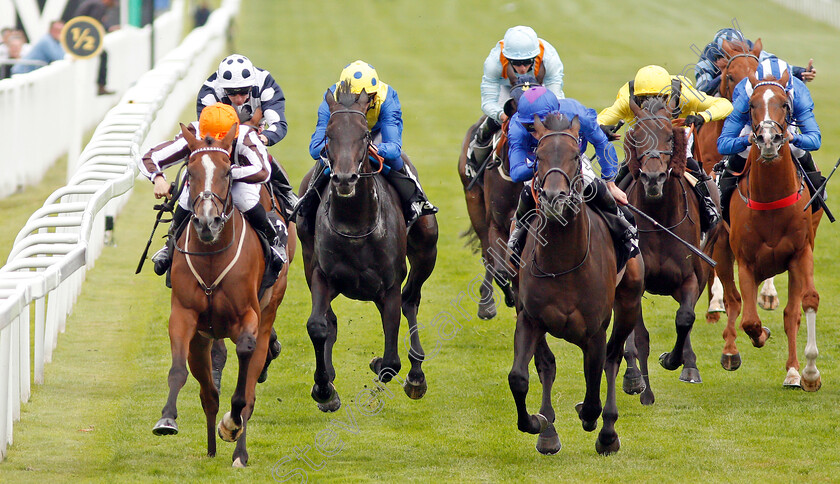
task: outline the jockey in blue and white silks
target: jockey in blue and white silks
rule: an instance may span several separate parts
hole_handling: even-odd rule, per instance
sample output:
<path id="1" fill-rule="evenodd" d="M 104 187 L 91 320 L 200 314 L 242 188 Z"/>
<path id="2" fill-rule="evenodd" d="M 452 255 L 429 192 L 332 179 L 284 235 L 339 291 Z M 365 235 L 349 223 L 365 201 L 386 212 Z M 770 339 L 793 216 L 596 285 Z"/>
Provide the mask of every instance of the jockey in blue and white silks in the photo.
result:
<path id="1" fill-rule="evenodd" d="M 533 134 L 534 116 L 542 120 L 550 114 L 558 114 L 570 120 L 577 117 L 580 124 L 579 133 L 581 157 L 581 167 L 584 183 L 583 199 L 605 219 L 618 248 L 624 248 L 624 254 L 616 255 L 621 265 L 638 251 L 636 230 L 616 204 L 616 198 L 623 204 L 627 203 L 627 197 L 614 183 L 618 163 L 615 149 L 597 122 L 597 113 L 574 99 L 557 99 L 553 93 L 541 85 L 524 91 L 518 101 L 517 112 L 512 116 L 508 136 L 511 179 L 516 182 L 527 182 L 522 192 L 514 219 L 515 223 L 508 242 L 509 248 L 517 260 L 524 246 L 527 229 L 527 221 L 537 206 L 531 192 L 531 181 L 537 169 L 535 162 L 536 151 L 539 141 Z M 601 170 L 601 178 L 597 177 L 592 169 L 590 160 L 583 154 L 588 142 L 594 145 Z"/>
<path id="2" fill-rule="evenodd" d="M 386 179 L 393 185 L 400 196 L 407 225 L 411 226 L 419 217 L 436 213 L 438 209 L 428 199 L 417 177 L 402 160 L 402 132 L 403 126 L 401 106 L 397 92 L 394 88 L 381 81 L 374 67 L 364 61 L 358 60 L 344 67 L 337 83 L 328 89 L 326 96 L 335 96 L 336 90 L 342 82 L 348 84 L 352 93 L 359 94 L 363 90 L 372 98 L 365 115 L 372 138 L 372 147 L 384 160 L 385 167 L 382 172 Z M 318 166 L 312 175 L 308 192 L 316 193 L 325 185 L 329 168 L 325 163 L 327 142 L 326 132 L 331 110 L 325 98 L 319 106 L 317 124 L 311 139 L 309 149 L 311 157 L 318 161 Z M 302 204 L 300 212 L 305 218 L 312 208 L 311 196 Z"/>
<path id="3" fill-rule="evenodd" d="M 512 86 L 523 76 L 532 76 L 560 99 L 565 97 L 563 90 L 563 64 L 556 50 L 551 44 L 537 36 L 533 29 L 527 26 L 516 26 L 507 30 L 503 39 L 497 42 L 486 58 L 483 65 L 483 74 L 480 86 L 482 111 L 486 117 L 476 131 L 467 153 L 467 176 L 472 177 L 477 167 L 490 155 L 493 134 L 507 121 L 507 116 L 504 112 L 504 104 L 511 96 Z"/>
<path id="4" fill-rule="evenodd" d="M 810 153 L 819 149 L 821 145 L 821 133 L 813 112 L 814 104 L 806 84 L 792 75 L 790 65 L 775 57 L 767 59 L 760 63 L 756 72 L 756 79 L 760 81 L 769 77 L 779 80 L 786 71 L 789 79 L 784 87 L 791 104 L 791 109 L 788 129 L 791 154 L 799 161 L 815 188 L 821 186 L 824 179 L 819 171 Z M 754 88 L 748 78 L 744 78 L 735 88 L 733 96 L 733 111 L 726 120 L 717 143 L 718 151 L 724 155 L 730 155 L 723 174 L 719 181 L 722 202 L 724 209 L 728 206 L 727 202 L 737 183 L 737 178 L 732 174 L 742 172 L 751 146 L 750 137 L 753 131 L 749 102 Z"/>

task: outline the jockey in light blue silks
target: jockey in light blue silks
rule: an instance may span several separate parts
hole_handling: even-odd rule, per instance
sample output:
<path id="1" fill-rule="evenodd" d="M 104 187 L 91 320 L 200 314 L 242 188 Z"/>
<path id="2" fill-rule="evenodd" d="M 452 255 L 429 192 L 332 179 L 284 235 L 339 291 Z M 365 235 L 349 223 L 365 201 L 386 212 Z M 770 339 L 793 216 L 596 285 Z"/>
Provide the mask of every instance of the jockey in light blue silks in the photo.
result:
<path id="1" fill-rule="evenodd" d="M 809 91 L 804 82 L 791 75 L 790 65 L 779 59 L 774 57 L 760 63 L 756 72 L 756 80 L 761 81 L 770 76 L 778 80 L 787 72 L 788 80 L 784 88 L 791 103 L 791 109 L 788 127 L 791 153 L 799 162 L 815 188 L 819 188 L 825 180 L 818 169 L 810 153 L 821 148 L 821 132 L 813 114 L 814 104 Z M 720 187 L 723 212 L 726 217 L 729 200 L 737 185 L 738 178 L 735 174 L 743 171 L 751 145 L 750 138 L 753 132 L 751 121 L 749 101 L 754 88 L 747 77 L 736 86 L 733 96 L 733 111 L 726 120 L 717 144 L 718 151 L 723 155 L 729 155 L 718 182 Z"/>
<path id="2" fill-rule="evenodd" d="M 507 30 L 503 39 L 497 42 L 484 61 L 482 81 L 480 86 L 482 111 L 486 117 L 476 130 L 474 139 L 470 143 L 467 155 L 467 176 L 472 178 L 478 168 L 489 155 L 492 150 L 492 137 L 508 119 L 502 107 L 511 96 L 512 85 L 517 84 L 517 78 L 527 75 L 533 76 L 538 84 L 542 84 L 560 99 L 564 98 L 563 85 L 563 65 L 555 48 L 548 42 L 539 38 L 532 28 L 525 26 L 516 26 Z"/>
<path id="3" fill-rule="evenodd" d="M 573 99 L 557 99 L 555 95 L 544 87 L 538 86 L 524 91 L 519 98 L 516 114 L 512 116 L 508 135 L 510 167 L 510 174 L 513 182 L 526 182 L 520 198 L 508 244 L 510 250 L 518 260 L 523 248 L 530 216 L 535 213 L 536 203 L 531 192 L 532 179 L 537 169 L 535 158 L 539 141 L 533 134 L 534 117 L 544 120 L 548 114 L 558 114 L 570 120 L 577 117 L 580 123 L 579 137 L 581 146 L 582 175 L 584 180 L 583 199 L 604 218 L 615 242 L 620 269 L 626 260 L 638 254 L 638 239 L 632 216 L 619 209 L 615 199 L 620 199 L 623 205 L 627 203 L 626 195 L 613 183 L 618 163 L 615 149 L 598 123 L 596 112 Z M 593 144 L 602 171 L 599 179 L 593 171 L 590 161 L 584 154 L 588 142 Z"/>
<path id="4" fill-rule="evenodd" d="M 372 145 L 385 164 L 382 174 L 393 185 L 400 197 L 407 225 L 410 226 L 421 216 L 437 213 L 438 209 L 428 199 L 417 178 L 402 161 L 402 131 L 403 125 L 401 108 L 396 89 L 381 81 L 374 67 L 360 59 L 344 67 L 337 83 L 329 88 L 327 95 L 334 95 L 341 82 L 349 83 L 351 92 L 358 95 L 363 89 L 372 99 L 365 114 L 372 138 Z M 318 193 L 327 184 L 329 168 L 325 162 L 327 142 L 326 137 L 327 126 L 330 116 L 330 107 L 324 99 L 319 106 L 317 125 L 311 139 L 309 150 L 312 158 L 318 161 L 318 168 L 313 172 L 307 193 Z M 305 218 L 313 207 L 312 195 L 308 195 L 302 202 L 300 212 Z"/>

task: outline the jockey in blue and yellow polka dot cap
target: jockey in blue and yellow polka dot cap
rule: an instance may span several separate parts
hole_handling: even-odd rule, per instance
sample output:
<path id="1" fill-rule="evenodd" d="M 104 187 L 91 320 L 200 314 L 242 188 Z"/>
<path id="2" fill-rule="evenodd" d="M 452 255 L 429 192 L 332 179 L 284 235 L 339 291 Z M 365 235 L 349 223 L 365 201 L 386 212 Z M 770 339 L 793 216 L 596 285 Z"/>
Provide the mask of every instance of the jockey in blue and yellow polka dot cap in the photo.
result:
<path id="1" fill-rule="evenodd" d="M 375 68 L 365 61 L 357 60 L 345 66 L 335 84 L 329 88 L 327 95 L 334 95 L 341 82 L 349 84 L 351 92 L 359 95 L 363 90 L 372 97 L 366 116 L 368 128 L 371 132 L 373 147 L 384 160 L 385 166 L 382 173 L 394 186 L 401 198 L 408 226 L 421 216 L 435 213 L 439 210 L 429 202 L 416 176 L 404 163 L 402 157 L 402 132 L 403 126 L 401 106 L 396 90 L 381 80 Z M 326 157 L 326 130 L 330 115 L 329 106 L 325 99 L 319 106 L 317 124 L 310 143 L 310 156 L 319 162 L 311 179 L 315 189 L 310 186 L 309 192 L 319 191 L 326 183 L 327 177 L 320 174 L 329 170 L 324 161 Z M 311 203 L 304 201 L 300 213 L 305 217 L 311 207 Z"/>

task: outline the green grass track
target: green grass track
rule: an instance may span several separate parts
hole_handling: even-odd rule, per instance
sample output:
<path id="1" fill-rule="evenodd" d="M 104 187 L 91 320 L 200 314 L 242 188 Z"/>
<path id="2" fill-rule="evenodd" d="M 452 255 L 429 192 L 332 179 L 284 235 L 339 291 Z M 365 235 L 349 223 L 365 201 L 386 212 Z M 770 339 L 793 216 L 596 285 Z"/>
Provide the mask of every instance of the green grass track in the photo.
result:
<path id="1" fill-rule="evenodd" d="M 244 0 L 235 38 L 236 50 L 271 71 L 286 93 L 289 135 L 272 150 L 297 183 L 312 163 L 307 149 L 321 96 L 347 63 L 360 58 L 374 64 L 383 80 L 398 89 L 404 113 L 404 143 L 432 200 L 441 208 L 439 254 L 435 272 L 424 288 L 420 315 L 429 389 L 422 401 L 410 401 L 393 382 L 376 407 L 365 406 L 360 397 L 374 385 L 367 361 L 383 351 L 381 324 L 373 305 L 339 298 L 334 306 L 340 322 L 334 358 L 343 408 L 336 414 L 321 414 L 309 395 L 315 359 L 305 326 L 310 304 L 299 257 L 294 261 L 287 296 L 274 323 L 284 348 L 265 383 L 258 387 L 256 410 L 248 430 L 249 468 L 231 470 L 232 445 L 219 441 L 218 458 L 207 458 L 197 383 L 191 377 L 179 397 L 179 436 L 158 438 L 150 432 L 167 397 L 169 292 L 148 267 L 139 277 L 133 273 L 153 221 L 151 185 L 141 180 L 116 224 L 116 247 L 106 248 L 88 277 L 46 374 L 46 385 L 36 387 L 14 430 L 14 443 L 0 469 L 0 482 L 271 482 L 273 477 L 324 482 L 834 482 L 840 475 L 840 358 L 838 230 L 824 219 L 816 242 L 816 281 L 822 297 L 817 326 L 823 387 L 817 394 L 782 389 L 786 349 L 781 310 L 759 313 L 774 335 L 765 348 L 756 350 L 739 331 L 743 367 L 731 373 L 719 368 L 723 325 L 706 325 L 701 301 L 692 337 L 704 383 L 690 386 L 659 366 L 654 357 L 673 346 L 675 301 L 648 295 L 643 309 L 652 340 L 651 381 L 657 400 L 653 407 L 642 407 L 636 398 L 618 392 L 620 452 L 605 459 L 594 452 L 595 433 L 584 433 L 572 407 L 584 394 L 581 351 L 565 342 L 551 340 L 559 369 L 553 395 L 562 450 L 555 456 L 542 456 L 533 449 L 537 437 L 518 432 L 507 376 L 512 362 L 514 311 L 501 307 L 497 319 L 480 322 L 468 297 L 457 303 L 483 268 L 458 235 L 469 225 L 455 166 L 464 132 L 480 115 L 479 88 L 483 59 L 509 26 L 527 23 L 557 48 L 565 66 L 565 93 L 598 110 L 612 103 L 619 87 L 643 65 L 659 64 L 676 73 L 697 60 L 690 45 L 701 47 L 735 17 L 748 38 L 761 37 L 766 48 L 795 65 L 805 65 L 812 56 L 819 75 L 811 87 L 824 145 L 814 156 L 827 172 L 840 154 L 839 31 L 766 1 L 630 2 L 451 0 L 400 0 L 318 1 Z M 50 189 L 34 188 L 0 205 L 8 210 L 1 243 L 6 251 L 27 215 L 41 204 Z M 223 383 L 222 410 L 229 409 L 237 362 L 231 357 Z M 532 367 L 530 409 L 536 413 L 540 386 Z M 840 215 L 840 181 L 829 188 L 829 203 Z M 776 279 L 785 304 L 786 276 Z M 407 350 L 402 348 L 403 377 L 408 369 Z M 804 326 L 799 341 L 800 357 L 806 340 Z M 433 323 L 448 313 L 449 326 Z"/>

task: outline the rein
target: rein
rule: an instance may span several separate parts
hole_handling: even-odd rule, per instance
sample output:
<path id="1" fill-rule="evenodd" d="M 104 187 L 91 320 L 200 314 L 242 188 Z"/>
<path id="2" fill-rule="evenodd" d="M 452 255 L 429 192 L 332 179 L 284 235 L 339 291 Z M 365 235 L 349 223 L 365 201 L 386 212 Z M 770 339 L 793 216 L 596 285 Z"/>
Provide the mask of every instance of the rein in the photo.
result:
<path id="1" fill-rule="evenodd" d="M 536 245 L 532 253 L 532 260 L 533 264 L 530 265 L 530 269 L 529 271 L 532 276 L 538 278 L 554 278 L 574 272 L 584 264 L 588 258 L 591 247 L 591 220 L 587 217 L 587 248 L 582 260 L 575 266 L 570 269 L 554 273 L 547 272 L 540 268 L 537 261 Z M 540 272 L 538 273 L 534 272 L 535 267 Z"/>
<path id="2" fill-rule="evenodd" d="M 682 218 L 680 221 L 673 225 L 666 227 L 660 225 L 659 228 L 648 230 L 644 230 L 637 227 L 637 233 L 649 233 L 660 232 L 666 230 L 672 230 L 680 225 L 684 222 L 689 218 L 689 214 L 687 198 L 687 191 L 684 185 L 682 177 L 678 179 L 678 180 L 682 189 L 683 198 L 685 206 L 685 210 Z M 638 182 L 634 182 L 632 186 L 631 185 L 631 190 L 636 188 L 638 186 Z"/>
<path id="3" fill-rule="evenodd" d="M 754 59 L 757 63 L 759 62 L 759 58 L 756 56 L 750 53 L 740 53 L 742 54 L 737 54 L 731 57 L 727 63 L 724 69 L 724 70 L 728 70 L 732 62 L 736 59 L 742 57 L 746 57 Z"/>

